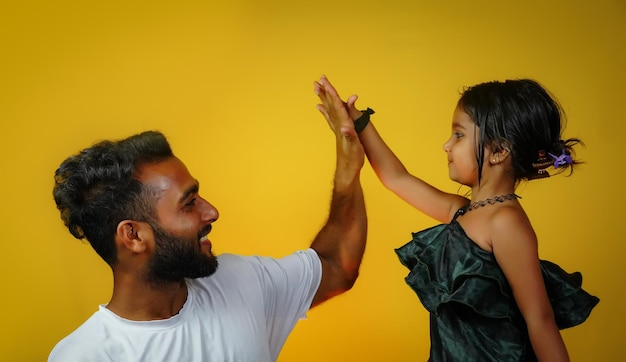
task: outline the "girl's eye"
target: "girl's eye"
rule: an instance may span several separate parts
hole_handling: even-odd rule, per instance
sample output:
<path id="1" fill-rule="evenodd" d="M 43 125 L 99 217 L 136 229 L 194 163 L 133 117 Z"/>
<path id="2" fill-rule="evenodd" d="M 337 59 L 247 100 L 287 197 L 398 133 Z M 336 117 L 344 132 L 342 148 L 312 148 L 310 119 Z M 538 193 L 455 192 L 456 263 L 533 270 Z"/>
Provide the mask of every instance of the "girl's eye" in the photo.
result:
<path id="1" fill-rule="evenodd" d="M 454 132 L 453 134 L 456 138 L 460 138 L 464 135 L 458 132 Z"/>

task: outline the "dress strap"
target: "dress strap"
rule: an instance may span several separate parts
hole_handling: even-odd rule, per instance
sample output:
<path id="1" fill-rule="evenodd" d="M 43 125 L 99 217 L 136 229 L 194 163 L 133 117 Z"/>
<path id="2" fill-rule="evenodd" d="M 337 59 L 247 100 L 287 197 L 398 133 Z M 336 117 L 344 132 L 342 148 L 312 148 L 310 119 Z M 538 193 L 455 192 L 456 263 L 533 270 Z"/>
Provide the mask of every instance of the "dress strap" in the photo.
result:
<path id="1" fill-rule="evenodd" d="M 453 217 L 452 221 L 455 221 L 459 216 L 464 215 L 467 211 L 467 207 L 470 205 L 467 205 L 457 210 Z"/>

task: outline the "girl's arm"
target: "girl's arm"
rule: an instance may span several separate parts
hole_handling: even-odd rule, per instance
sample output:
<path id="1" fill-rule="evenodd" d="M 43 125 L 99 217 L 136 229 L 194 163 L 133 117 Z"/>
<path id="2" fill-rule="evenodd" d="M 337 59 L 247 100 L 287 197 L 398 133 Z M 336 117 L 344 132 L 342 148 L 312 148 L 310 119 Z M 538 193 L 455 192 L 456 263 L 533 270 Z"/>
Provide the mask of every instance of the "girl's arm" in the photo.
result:
<path id="1" fill-rule="evenodd" d="M 371 121 L 359 135 L 359 136 L 369 162 L 382 184 L 388 189 L 415 208 L 441 222 L 449 222 L 456 211 L 467 203 L 467 199 L 461 196 L 444 192 L 436 188 L 417 177 L 410 174 L 402 163 L 384 141 Z"/>
<path id="2" fill-rule="evenodd" d="M 488 224 L 491 230 L 491 241 L 494 254 L 512 289 L 515 300 L 526 322 L 531 343 L 534 351 L 539 361 L 569 361 L 567 350 L 555 321 L 553 311 L 547 295 L 538 256 L 537 238 L 527 217 L 521 209 L 512 207 L 502 207 L 492 216 Z"/>
<path id="3" fill-rule="evenodd" d="M 424 213 L 442 222 L 449 222 L 457 210 L 467 204 L 467 199 L 461 196 L 444 192 L 434 187 L 409 173 L 402 163 L 387 145 L 371 122 L 370 122 L 359 135 L 360 140 L 365 150 L 366 156 L 374 171 L 384 186 L 405 201 Z M 362 112 L 356 109 L 355 104 L 357 97 L 353 95 L 346 101 L 346 107 L 352 119 L 357 119 Z M 322 76 L 319 82 L 315 82 L 315 92 L 324 92 L 324 85 L 332 86 L 326 77 Z"/>

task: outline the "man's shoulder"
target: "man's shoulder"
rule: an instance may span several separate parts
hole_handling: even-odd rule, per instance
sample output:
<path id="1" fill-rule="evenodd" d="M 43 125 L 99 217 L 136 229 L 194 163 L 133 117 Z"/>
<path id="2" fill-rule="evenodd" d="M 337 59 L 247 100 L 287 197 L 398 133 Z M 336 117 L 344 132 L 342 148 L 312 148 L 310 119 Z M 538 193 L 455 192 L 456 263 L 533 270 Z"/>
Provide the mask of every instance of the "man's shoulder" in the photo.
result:
<path id="1" fill-rule="evenodd" d="M 287 268 L 293 267 L 299 265 L 305 268 L 309 268 L 312 264 L 319 263 L 319 257 L 314 249 L 309 248 L 304 250 L 299 250 L 282 257 L 274 257 L 253 255 L 247 256 L 227 253 L 218 255 L 218 273 L 222 272 L 233 271 L 240 275 L 247 269 L 251 272 L 266 272 L 268 268 L 272 268 L 276 266 Z"/>
<path id="2" fill-rule="evenodd" d="M 106 329 L 98 312 L 96 312 L 76 329 L 56 344 L 49 356 L 48 362 L 75 360 L 88 361 L 101 361 L 102 359 L 98 357 L 98 350 L 103 349 L 105 344 L 103 342 L 106 338 Z"/>
<path id="3" fill-rule="evenodd" d="M 298 256 L 301 257 L 305 256 L 309 258 L 313 258 L 317 259 L 319 258 L 315 250 L 311 248 L 306 249 L 298 250 L 281 257 L 277 257 L 256 255 L 245 255 L 229 253 L 224 253 L 217 256 L 219 262 L 234 263 L 257 263 L 265 261 L 273 261 L 296 257 Z"/>
<path id="4" fill-rule="evenodd" d="M 285 256 L 279 258 L 253 255 L 247 256 L 227 253 L 218 255 L 218 267 L 216 273 L 208 277 L 190 280 L 191 284 L 197 284 L 206 287 L 214 288 L 218 285 L 224 285 L 229 289 L 236 285 L 244 285 L 257 284 L 261 281 L 286 274 L 307 274 L 313 272 L 314 274 L 321 270 L 321 263 L 315 250 L 309 248 L 305 250 L 299 250 Z"/>

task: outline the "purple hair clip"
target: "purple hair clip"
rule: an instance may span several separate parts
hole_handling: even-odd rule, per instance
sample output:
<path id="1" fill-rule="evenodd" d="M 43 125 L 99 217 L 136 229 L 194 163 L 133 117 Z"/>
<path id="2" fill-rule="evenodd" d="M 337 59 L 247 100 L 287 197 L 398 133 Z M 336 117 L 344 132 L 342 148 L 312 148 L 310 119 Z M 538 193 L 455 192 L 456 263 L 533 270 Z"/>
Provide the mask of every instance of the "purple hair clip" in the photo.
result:
<path id="1" fill-rule="evenodd" d="M 566 154 L 565 150 L 562 150 L 562 154 L 559 156 L 557 156 L 551 153 L 547 153 L 554 159 L 554 169 L 558 168 L 567 164 L 573 164 L 573 161 L 571 156 L 567 154 Z"/>

